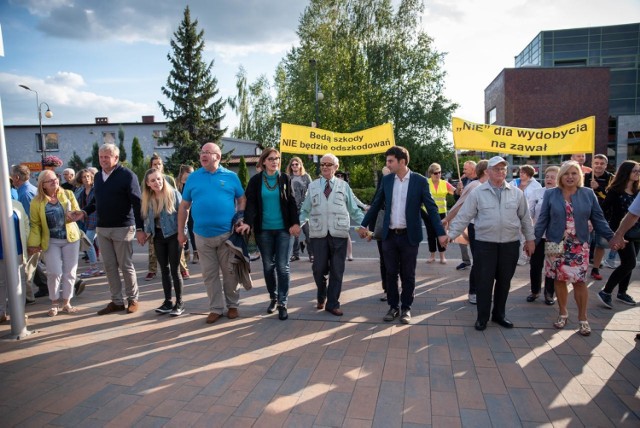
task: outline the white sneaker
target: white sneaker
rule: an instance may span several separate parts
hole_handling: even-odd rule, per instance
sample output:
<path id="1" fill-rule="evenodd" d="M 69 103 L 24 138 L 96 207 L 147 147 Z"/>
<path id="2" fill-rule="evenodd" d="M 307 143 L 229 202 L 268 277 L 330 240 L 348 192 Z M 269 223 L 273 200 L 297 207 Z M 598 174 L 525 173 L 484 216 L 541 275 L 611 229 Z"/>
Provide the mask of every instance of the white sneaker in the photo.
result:
<path id="1" fill-rule="evenodd" d="M 477 303 L 476 294 L 469 294 L 468 297 L 468 302 L 471 304 L 476 305 Z"/>
<path id="2" fill-rule="evenodd" d="M 617 268 L 617 264 L 616 260 L 614 260 L 606 259 L 604 262 L 604 266 L 605 266 L 611 269 L 615 269 Z"/>

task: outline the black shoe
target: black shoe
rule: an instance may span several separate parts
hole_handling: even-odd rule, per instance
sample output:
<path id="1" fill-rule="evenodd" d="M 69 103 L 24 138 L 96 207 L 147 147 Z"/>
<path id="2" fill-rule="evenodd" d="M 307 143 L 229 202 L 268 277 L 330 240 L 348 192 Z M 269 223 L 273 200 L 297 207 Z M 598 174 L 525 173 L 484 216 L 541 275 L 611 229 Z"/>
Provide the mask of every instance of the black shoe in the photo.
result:
<path id="1" fill-rule="evenodd" d="M 25 299 L 25 305 L 32 305 L 36 303 L 36 300 L 35 299 L 31 300 L 29 299 Z"/>
<path id="2" fill-rule="evenodd" d="M 485 330 L 487 326 L 487 323 L 479 320 L 478 319 L 475 323 L 475 326 L 474 326 L 476 330 L 481 331 Z"/>
<path id="3" fill-rule="evenodd" d="M 550 305 L 548 306 L 554 305 L 555 301 L 553 297 L 553 295 L 549 294 L 546 291 L 544 294 L 545 304 Z"/>
<path id="4" fill-rule="evenodd" d="M 284 320 L 288 319 L 288 315 L 287 308 L 283 305 L 279 305 L 277 309 L 278 309 L 279 317 L 280 320 Z"/>
<path id="5" fill-rule="evenodd" d="M 386 315 L 384 316 L 383 320 L 386 322 L 390 322 L 392 321 L 399 316 L 399 309 L 397 308 L 390 308 Z"/>
<path id="6" fill-rule="evenodd" d="M 163 314 L 167 314 L 171 312 L 173 308 L 172 302 L 169 300 L 165 300 L 161 306 L 155 309 L 155 312 L 158 313 Z"/>
<path id="7" fill-rule="evenodd" d="M 383 294 L 384 295 L 380 297 L 380 301 L 385 302 L 388 300 L 386 292 Z"/>
<path id="8" fill-rule="evenodd" d="M 79 279 L 75 281 L 74 288 L 74 294 L 76 297 L 80 295 L 85 289 L 85 282 Z"/>
<path id="9" fill-rule="evenodd" d="M 271 300 L 269 305 L 267 309 L 267 313 L 271 314 L 275 312 L 277 304 L 277 300 L 273 299 L 275 300 Z"/>
<path id="10" fill-rule="evenodd" d="M 290 262 L 298 261 L 300 259 L 299 256 L 293 255 L 292 257 L 291 255 Z"/>
<path id="11" fill-rule="evenodd" d="M 401 313 L 400 320 L 401 323 L 404 324 L 409 324 L 411 319 L 411 314 L 409 309 L 403 309 Z"/>
<path id="12" fill-rule="evenodd" d="M 492 321 L 500 325 L 505 328 L 507 328 L 509 329 L 514 327 L 513 323 L 507 319 L 505 318 L 492 318 Z"/>
<path id="13" fill-rule="evenodd" d="M 185 308 L 185 306 L 184 302 L 180 301 L 181 302 L 176 302 L 176 303 L 173 307 L 170 313 L 170 316 L 175 317 L 179 316 L 180 315 L 184 312 Z"/>
<path id="14" fill-rule="evenodd" d="M 539 294 L 537 293 L 531 293 L 531 294 L 527 296 L 526 301 L 529 302 L 534 302 L 539 296 Z"/>
<path id="15" fill-rule="evenodd" d="M 49 294 L 48 290 L 46 291 L 42 290 L 38 290 L 34 295 L 35 298 L 37 298 L 49 296 Z"/>

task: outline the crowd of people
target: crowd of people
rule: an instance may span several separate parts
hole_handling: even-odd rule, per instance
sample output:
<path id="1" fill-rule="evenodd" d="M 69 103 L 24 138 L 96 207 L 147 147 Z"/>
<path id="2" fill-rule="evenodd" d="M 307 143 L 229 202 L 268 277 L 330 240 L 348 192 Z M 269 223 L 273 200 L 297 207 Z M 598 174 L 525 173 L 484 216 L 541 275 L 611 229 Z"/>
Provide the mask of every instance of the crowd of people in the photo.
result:
<path id="1" fill-rule="evenodd" d="M 201 263 L 209 310 L 206 323 L 213 323 L 224 316 L 230 319 L 239 317 L 239 284 L 251 288 L 244 267 L 242 235 L 253 235 L 259 249 L 268 297 L 266 312 L 286 321 L 290 283 L 290 266 L 306 249 L 317 290 L 316 308 L 337 316 L 343 315 L 340 298 L 346 261 L 352 260 L 350 229 L 354 223 L 361 238 L 377 240 L 383 296 L 389 307 L 382 320 L 410 324 L 415 289 L 418 252 L 424 223 L 429 247 L 427 262 L 447 263 L 446 250 L 449 242 L 460 242 L 462 262 L 455 268 L 462 271 L 470 267 L 468 301 L 477 306 L 476 330 L 485 330 L 489 321 L 510 329 L 514 325 L 506 316 L 506 305 L 513 276 L 518 265 L 530 264 L 530 292 L 526 302 L 534 302 L 542 295 L 547 305 L 559 304 L 555 328 L 562 329 L 569 323 L 568 284 L 573 284 L 579 334 L 589 335 L 587 277 L 602 281 L 601 265 L 607 248 L 621 260 L 597 296 L 604 307 L 611 308 L 614 289 L 617 302 L 636 305 L 627 290 L 640 246 L 640 202 L 635 198 L 639 190 L 640 165 L 632 160 L 623 162 L 614 175 L 605 170 L 609 160 L 602 154 L 595 155 L 590 169 L 582 153 L 544 171 L 543 187 L 535 178 L 536 170 L 530 165 L 519 166 L 517 179 L 506 181 L 510 166 L 500 155 L 487 160 L 465 162 L 460 182 L 455 187 L 442 177 L 442 167 L 435 162 L 428 167 L 426 177 L 409 169 L 410 153 L 398 145 L 386 151 L 384 172 L 370 206 L 359 201 L 349 186 L 347 174 L 339 170 L 339 159 L 329 152 L 320 159 L 320 176 L 314 180 L 306 173 L 301 157 L 293 156 L 283 172 L 280 153 L 274 148 L 265 149 L 259 158 L 256 172 L 244 190 L 237 175 L 220 164 L 222 154 L 219 145 L 206 142 L 199 151 L 201 168 L 181 167 L 176 180 L 165 173 L 162 158 L 154 153 L 141 185 L 134 173 L 120 163 L 118 146 L 105 143 L 99 150 L 100 171 L 88 167 L 78 172 L 65 168 L 62 185 L 54 171 L 46 170 L 39 174 L 37 188 L 29 182 L 30 171 L 22 165 L 12 167 L 11 179 L 15 189 L 14 215 L 27 302 L 33 302 L 35 297 L 50 296 L 49 316 L 77 311 L 71 300 L 84 289 L 77 277 L 90 278 L 106 274 L 111 300 L 97 315 L 138 311 L 138 281 L 133 261 L 133 241 L 149 246 L 148 280 L 155 278 L 158 265 L 165 298 L 155 312 L 179 317 L 186 310 L 182 282 L 189 277 L 188 262 Z M 46 292 L 30 293 L 36 270 L 46 268 Z M 90 243 L 84 252 L 89 268 L 77 276 L 80 242 Z M 0 282 L 0 322 L 7 320 L 6 291 Z M 450 195 L 454 196 L 456 203 L 448 209 Z M 104 271 L 98 266 L 98 253 L 102 259 Z"/>

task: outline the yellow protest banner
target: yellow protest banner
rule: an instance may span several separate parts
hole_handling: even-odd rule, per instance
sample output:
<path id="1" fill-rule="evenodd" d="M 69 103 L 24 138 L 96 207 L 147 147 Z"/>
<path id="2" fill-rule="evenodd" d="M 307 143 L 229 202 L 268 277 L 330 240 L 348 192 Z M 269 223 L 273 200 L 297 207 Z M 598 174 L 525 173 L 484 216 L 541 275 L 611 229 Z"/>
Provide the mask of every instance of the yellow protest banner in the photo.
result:
<path id="1" fill-rule="evenodd" d="M 327 153 L 332 153 L 337 156 L 349 156 L 382 153 L 391 147 L 395 145 L 392 125 L 388 123 L 361 131 L 350 133 L 339 133 L 316 128 L 283 123 L 281 129 L 280 152 L 287 153 L 318 155 L 323 155 Z"/>
<path id="2" fill-rule="evenodd" d="M 554 128 L 531 129 L 473 123 L 459 118 L 454 117 L 452 125 L 455 149 L 462 149 L 511 154 L 541 156 L 580 153 L 593 153 L 595 145 L 595 115 L 580 120 Z"/>

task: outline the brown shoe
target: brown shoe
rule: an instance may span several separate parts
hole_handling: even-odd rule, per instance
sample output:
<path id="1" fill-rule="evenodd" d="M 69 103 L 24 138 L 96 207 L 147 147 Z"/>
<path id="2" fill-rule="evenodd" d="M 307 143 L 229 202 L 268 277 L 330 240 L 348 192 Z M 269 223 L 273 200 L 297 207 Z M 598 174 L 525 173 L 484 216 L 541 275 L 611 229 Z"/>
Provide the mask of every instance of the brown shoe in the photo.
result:
<path id="1" fill-rule="evenodd" d="M 133 313 L 137 312 L 139 306 L 137 301 L 133 300 L 130 300 L 128 304 L 127 311 L 127 313 Z"/>
<path id="2" fill-rule="evenodd" d="M 126 310 L 124 305 L 118 305 L 113 302 L 110 302 L 106 307 L 96 313 L 99 315 L 104 315 L 109 314 L 115 312 L 122 311 Z"/>
<path id="3" fill-rule="evenodd" d="M 221 316 L 220 314 L 214 313 L 213 312 L 209 314 L 206 320 L 207 325 L 208 324 L 212 324 L 218 320 Z"/>
<path id="4" fill-rule="evenodd" d="M 239 316 L 237 308 L 229 308 L 227 315 L 228 318 L 230 319 L 234 319 L 238 317 Z"/>
<path id="5" fill-rule="evenodd" d="M 328 312 L 336 316 L 341 316 L 343 315 L 343 311 L 341 309 L 337 308 L 333 309 L 324 309 Z"/>
<path id="6" fill-rule="evenodd" d="M 317 305 L 317 309 L 321 310 L 324 309 L 325 305 L 325 301 L 321 300 L 318 300 Z"/>

